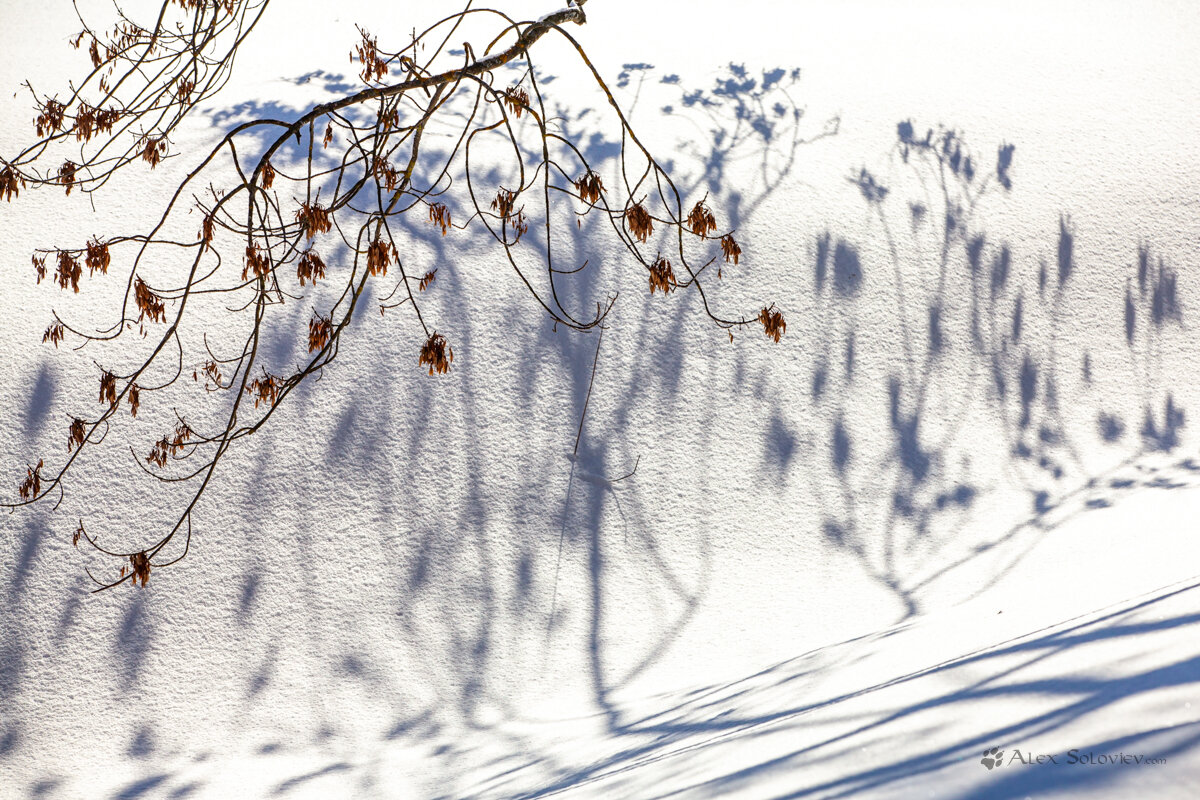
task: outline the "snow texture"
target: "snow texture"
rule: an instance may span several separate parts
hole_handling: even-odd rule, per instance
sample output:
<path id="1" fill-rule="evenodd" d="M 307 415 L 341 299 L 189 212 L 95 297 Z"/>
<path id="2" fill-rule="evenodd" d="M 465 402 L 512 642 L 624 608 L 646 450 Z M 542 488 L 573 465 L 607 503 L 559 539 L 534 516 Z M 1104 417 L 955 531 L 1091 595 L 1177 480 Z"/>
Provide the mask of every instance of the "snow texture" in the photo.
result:
<path id="1" fill-rule="evenodd" d="M 779 346 L 749 328 L 729 338 L 703 321 L 695 293 L 649 297 L 644 276 L 612 251 L 604 275 L 623 291 L 605 337 L 577 455 L 574 449 L 596 338 L 554 330 L 479 238 L 417 243 L 412 258 L 440 268 L 428 311 L 456 348 L 453 372 L 431 379 L 415 364 L 420 332 L 400 314 L 362 316 L 324 379 L 290 398 L 272 425 L 230 457 L 200 509 L 191 555 L 141 589 L 87 595 L 86 554 L 69 546 L 77 518 L 88 511 L 112 538 L 161 513 L 136 471 L 82 468 L 58 513 L 42 508 L 0 517 L 0 791 L 2 798 L 810 798 L 1195 797 L 1200 789 L 1200 583 L 1197 340 L 1200 153 L 1200 9 L 1192 3 L 818 3 L 597 1 L 576 29 L 648 146 L 669 161 L 689 199 L 704 197 L 746 250 L 709 299 L 732 313 L 756 313 L 762 297 L 777 302 L 789 325 Z M 187 155 L 140 183 L 119 184 L 96 202 L 33 192 L 1 207 L 0 470 L 12 493 L 27 462 L 61 457 L 68 412 L 95 397 L 90 356 L 40 344 L 51 308 L 81 313 L 73 298 L 32 280 L 31 250 L 146 222 Z M 413 4 L 348 1 L 273 7 L 225 96 L 179 135 L 179 150 L 195 154 L 242 117 L 317 103 L 356 80 L 344 61 L 359 21 L 384 41 L 429 21 Z M 28 94 L 10 95 L 31 72 L 48 92 L 77 66 L 69 4 L 5 3 L 1 152 L 30 137 Z M 612 170 L 602 96 L 586 91 L 571 48 L 549 36 L 538 44 L 544 91 L 591 156 Z M 512 4 L 513 16 L 535 20 L 553 3 Z M 285 362 L 301 345 L 281 335 L 267 345 Z M 158 433 L 139 419 L 123 435 L 149 442 Z M 573 288 L 580 304 L 606 284 Z"/>

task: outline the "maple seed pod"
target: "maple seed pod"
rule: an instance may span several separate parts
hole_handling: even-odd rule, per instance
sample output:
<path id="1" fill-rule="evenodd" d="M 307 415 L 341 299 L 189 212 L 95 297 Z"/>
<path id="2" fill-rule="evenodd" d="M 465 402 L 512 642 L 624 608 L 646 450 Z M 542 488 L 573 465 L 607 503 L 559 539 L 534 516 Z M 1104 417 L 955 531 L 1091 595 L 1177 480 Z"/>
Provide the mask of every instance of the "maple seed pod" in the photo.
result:
<path id="1" fill-rule="evenodd" d="M 386 276 L 390 262 L 390 254 L 386 243 L 381 239 L 377 239 L 369 244 L 367 252 L 367 263 L 370 274 L 374 276 Z"/>
<path id="2" fill-rule="evenodd" d="M 210 245 L 214 236 L 214 220 L 211 214 L 207 214 L 203 219 L 201 229 L 198 237 L 202 244 L 202 248 Z"/>
<path id="3" fill-rule="evenodd" d="M 87 243 L 85 261 L 89 269 L 89 274 L 93 274 L 98 270 L 103 274 L 107 274 L 107 270 L 111 262 L 111 258 L 108 244 L 100 242 L 98 239 L 94 238 Z"/>
<path id="4" fill-rule="evenodd" d="M 65 106 L 55 100 L 48 100 L 41 108 L 41 112 L 35 120 L 35 125 L 38 137 L 43 137 L 62 130 L 65 113 Z"/>
<path id="5" fill-rule="evenodd" d="M 304 252 L 298 262 L 297 275 L 301 286 L 306 285 L 306 280 L 310 280 L 315 284 L 318 278 L 324 279 L 326 266 L 318 253 L 310 248 Z"/>
<path id="6" fill-rule="evenodd" d="M 498 213 L 502 220 L 507 221 L 512 213 L 515 203 L 516 192 L 505 189 L 499 189 L 496 197 L 492 202 L 490 207 Z"/>
<path id="7" fill-rule="evenodd" d="M 574 184 L 582 200 L 590 205 L 595 205 L 599 200 L 604 189 L 599 175 L 589 169 L 585 175 L 576 180 Z"/>
<path id="8" fill-rule="evenodd" d="M 79 282 L 82 272 L 81 266 L 77 258 L 67 251 L 57 251 L 57 266 L 55 280 L 63 290 L 72 287 L 75 293 L 79 293 Z"/>
<path id="9" fill-rule="evenodd" d="M 242 279 L 246 280 L 251 273 L 257 278 L 262 278 L 270 272 L 271 268 L 269 253 L 265 252 L 260 252 L 256 243 L 251 243 L 246 249 L 246 263 L 242 275 Z"/>
<path id="10" fill-rule="evenodd" d="M 309 353 L 322 350 L 330 340 L 332 333 L 332 325 L 330 317 L 320 317 L 315 314 L 309 323 Z"/>
<path id="11" fill-rule="evenodd" d="M 360 29 L 362 40 L 356 47 L 358 61 L 364 65 L 360 77 L 364 83 L 381 80 L 389 71 L 386 63 L 379 53 L 377 45 L 377 37 L 371 37 L 366 30 Z M 355 61 L 355 55 L 351 54 L 351 62 Z"/>
<path id="12" fill-rule="evenodd" d="M 308 240 L 320 233 L 329 233 L 332 229 L 332 222 L 329 210 L 315 204 L 311 205 L 304 203 L 294 216 L 300 224 L 301 232 Z"/>
<path id="13" fill-rule="evenodd" d="M 653 232 L 653 222 L 651 216 L 641 204 L 637 203 L 630 206 L 627 210 L 625 216 L 626 225 L 631 234 L 639 241 L 645 243 Z"/>
<path id="14" fill-rule="evenodd" d="M 454 357 L 452 350 L 443 336 L 434 332 L 422 347 L 419 359 L 419 365 L 423 366 L 428 365 L 431 377 L 435 372 L 442 374 L 448 373 Z"/>
<path id="15" fill-rule="evenodd" d="M 22 482 L 19 487 L 19 495 L 22 500 L 31 500 L 37 498 L 41 493 L 41 479 L 40 472 L 44 465 L 43 460 L 39 460 L 37 467 L 27 467 L 27 476 Z"/>
<path id="16" fill-rule="evenodd" d="M 451 224 L 451 216 L 448 208 L 443 203 L 437 202 L 429 206 L 429 219 L 433 224 L 438 225 L 441 229 L 442 235 L 445 236 Z"/>
<path id="17" fill-rule="evenodd" d="M 101 376 L 100 380 L 99 403 L 107 403 L 111 407 L 115 407 L 117 403 L 116 384 L 116 377 L 112 372 L 104 371 Z"/>
<path id="18" fill-rule="evenodd" d="M 651 295 L 658 289 L 667 295 L 677 284 L 676 279 L 670 261 L 660 255 L 649 269 L 649 280 Z"/>
<path id="19" fill-rule="evenodd" d="M 143 149 L 140 156 L 154 169 L 167 155 L 167 142 L 165 136 L 156 139 L 148 137 L 143 137 Z"/>
<path id="20" fill-rule="evenodd" d="M 165 305 L 161 298 L 151 290 L 144 280 L 138 277 L 135 282 L 135 303 L 142 314 L 154 322 L 165 322 Z"/>
<path id="21" fill-rule="evenodd" d="M 83 419 L 78 418 L 74 418 L 69 428 L 69 435 L 67 447 L 68 452 L 82 445 L 86 438 L 86 425 Z"/>
<path id="22" fill-rule="evenodd" d="M 688 226 L 692 233 L 703 238 L 707 238 L 708 233 L 716 230 L 717 225 L 714 215 L 704 202 L 700 201 L 693 207 L 686 220 Z"/>
<path id="23" fill-rule="evenodd" d="M 57 348 L 59 343 L 63 339 L 65 332 L 65 326 L 61 323 L 56 322 L 51 324 L 44 333 L 43 339 L 43 343 L 50 342 Z"/>
<path id="24" fill-rule="evenodd" d="M 151 569 L 149 557 L 145 552 L 139 552 L 129 556 L 130 566 L 130 570 L 132 573 L 132 582 L 133 586 L 138 586 L 139 579 L 143 588 L 146 586 Z M 123 576 L 126 568 L 123 566 L 121 571 Z"/>
<path id="25" fill-rule="evenodd" d="M 776 343 L 780 341 L 782 336 L 786 331 L 786 323 L 782 315 L 778 310 L 773 310 L 773 305 L 771 308 L 763 307 L 758 318 L 760 323 L 764 326 L 765 333 L 769 338 L 773 338 Z"/>
<path id="26" fill-rule="evenodd" d="M 516 87 L 508 87 L 503 94 L 503 100 L 510 110 L 516 117 L 520 118 L 525 110 L 530 109 L 528 93 L 522 88 Z"/>
<path id="27" fill-rule="evenodd" d="M 6 201 L 10 202 L 19 195 L 19 189 L 27 187 L 24 178 L 19 176 L 11 167 L 5 166 L 3 170 L 0 170 L 0 194 Z"/>
<path id="28" fill-rule="evenodd" d="M 76 177 L 77 165 L 68 160 L 61 165 L 58 171 L 58 175 L 60 182 L 65 188 L 68 196 L 76 182 Z"/>
<path id="29" fill-rule="evenodd" d="M 724 257 L 726 262 L 732 261 L 736 267 L 742 250 L 733 238 L 731 234 L 725 234 L 720 241 Z"/>
<path id="30" fill-rule="evenodd" d="M 273 406 L 276 402 L 282 385 L 279 379 L 267 373 L 263 378 L 257 378 L 252 381 L 245 391 L 255 397 L 255 409 L 262 403 Z"/>

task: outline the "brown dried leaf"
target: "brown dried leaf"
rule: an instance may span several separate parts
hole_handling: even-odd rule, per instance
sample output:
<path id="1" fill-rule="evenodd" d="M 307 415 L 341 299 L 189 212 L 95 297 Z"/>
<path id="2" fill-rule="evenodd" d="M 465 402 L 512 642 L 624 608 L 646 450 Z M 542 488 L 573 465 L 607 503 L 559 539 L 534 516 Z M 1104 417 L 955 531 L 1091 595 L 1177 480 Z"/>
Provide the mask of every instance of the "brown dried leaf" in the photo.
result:
<path id="1" fill-rule="evenodd" d="M 419 291 L 424 292 L 434 280 L 436 275 L 437 269 L 433 269 L 425 274 L 419 281 L 418 286 Z"/>

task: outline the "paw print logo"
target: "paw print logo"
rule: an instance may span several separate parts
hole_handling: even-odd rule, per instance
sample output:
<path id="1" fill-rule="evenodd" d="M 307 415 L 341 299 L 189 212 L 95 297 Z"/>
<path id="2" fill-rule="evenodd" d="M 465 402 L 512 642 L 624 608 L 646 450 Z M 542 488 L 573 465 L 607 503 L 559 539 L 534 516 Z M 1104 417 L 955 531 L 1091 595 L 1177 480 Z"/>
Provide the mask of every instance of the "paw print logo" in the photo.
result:
<path id="1" fill-rule="evenodd" d="M 997 767 L 1001 766 L 1004 752 L 997 747 L 993 747 L 984 752 L 981 762 L 989 771 Z"/>

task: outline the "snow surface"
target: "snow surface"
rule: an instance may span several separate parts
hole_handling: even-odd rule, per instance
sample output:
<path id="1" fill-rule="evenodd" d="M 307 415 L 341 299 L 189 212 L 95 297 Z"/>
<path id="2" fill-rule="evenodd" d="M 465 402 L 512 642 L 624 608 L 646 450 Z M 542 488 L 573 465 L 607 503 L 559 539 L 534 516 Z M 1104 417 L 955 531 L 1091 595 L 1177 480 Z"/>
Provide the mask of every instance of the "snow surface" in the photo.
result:
<path id="1" fill-rule="evenodd" d="M 414 244 L 413 256 L 441 269 L 428 311 L 455 345 L 455 371 L 432 381 L 415 365 L 418 334 L 402 315 L 365 315 L 324 380 L 288 400 L 274 425 L 230 458 L 202 507 L 191 555 L 147 589 L 87 595 L 86 556 L 69 545 L 79 515 L 116 537 L 159 515 L 154 488 L 97 462 L 79 472 L 60 511 L 23 511 L 0 520 L 0 798 L 632 797 L 1194 797 L 1200 789 L 1200 563 L 1195 370 L 1200 167 L 1200 11 L 1191 3 L 736 3 L 654 4 L 596 0 L 577 35 L 614 87 L 648 146 L 671 160 L 681 185 L 737 227 L 746 254 L 713 297 L 734 314 L 774 298 L 789 320 L 780 346 L 749 330 L 729 340 L 701 320 L 696 296 L 648 297 L 644 280 L 610 252 L 605 275 L 623 290 L 604 340 L 578 457 L 572 455 L 596 339 L 553 331 L 478 239 Z M 0 465 L 13 491 L 27 462 L 61 457 L 68 412 L 94 405 L 93 357 L 39 344 L 51 308 L 80 314 L 87 307 L 31 279 L 30 250 L 144 222 L 186 158 L 96 200 L 30 195 L 0 207 L 0 354 Z M 350 1 L 274 7 L 224 98 L 185 134 L 195 153 L 240 115 L 320 101 L 347 80 L 354 22 L 402 38 L 431 15 L 409 4 Z M 1010 192 L 993 179 L 965 223 L 985 240 L 974 272 L 961 241 L 940 269 L 941 189 L 895 149 L 898 122 L 960 130 L 987 175 L 1001 143 L 1016 144 Z M 69 75 L 70 8 L 5 3 L 5 87 L 37 71 Z M 566 46 L 539 42 L 548 96 L 573 112 L 565 121 L 598 157 L 611 152 L 596 95 L 585 90 Z M 28 137 L 28 97 L 3 94 L 0 152 Z M 781 85 L 804 110 L 792 149 L 788 115 L 773 112 Z M 863 169 L 890 192 L 880 204 L 865 199 Z M 535 20 L 555 3 L 519 2 L 513 15 Z M 159 433 L 140 417 L 123 435 L 138 443 Z M 768 73 L 778 84 L 762 109 L 750 103 Z M 285 362 L 297 345 L 282 335 L 270 347 Z M 980 758 L 996 746 L 1007 763 L 989 771 Z M 1099 763 L 1122 754 L 1166 763 Z M 1139 247 L 1150 254 L 1139 282 Z"/>

